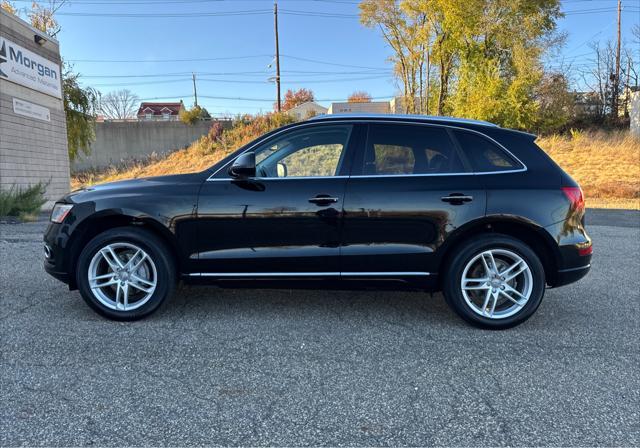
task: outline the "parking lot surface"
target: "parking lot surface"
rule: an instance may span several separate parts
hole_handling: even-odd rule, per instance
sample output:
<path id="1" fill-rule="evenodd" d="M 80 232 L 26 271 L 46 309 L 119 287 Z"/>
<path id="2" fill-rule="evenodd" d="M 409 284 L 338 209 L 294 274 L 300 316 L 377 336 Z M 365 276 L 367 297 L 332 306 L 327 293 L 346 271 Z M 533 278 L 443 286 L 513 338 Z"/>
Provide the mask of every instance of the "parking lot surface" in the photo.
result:
<path id="1" fill-rule="evenodd" d="M 500 332 L 483 331 L 467 326 L 446 307 L 441 296 L 409 292 L 334 292 L 287 290 L 223 290 L 206 287 L 182 287 L 168 305 L 147 320 L 120 324 L 99 317 L 73 292 L 43 272 L 41 238 L 46 222 L 0 226 L 0 445 L 467 445 L 640 445 L 640 215 L 629 211 L 618 216 L 594 212 L 587 220 L 595 248 L 592 272 L 579 283 L 547 292 L 540 309 L 528 322 L 514 329 Z"/>

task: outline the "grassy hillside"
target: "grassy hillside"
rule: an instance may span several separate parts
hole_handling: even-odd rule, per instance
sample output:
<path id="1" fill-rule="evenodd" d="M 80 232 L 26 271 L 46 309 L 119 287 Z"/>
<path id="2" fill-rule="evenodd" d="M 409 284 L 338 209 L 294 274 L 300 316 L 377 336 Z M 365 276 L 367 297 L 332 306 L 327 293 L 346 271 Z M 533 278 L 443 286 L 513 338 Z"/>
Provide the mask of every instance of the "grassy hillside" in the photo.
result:
<path id="1" fill-rule="evenodd" d="M 580 184 L 585 194 L 588 207 L 640 209 L 640 140 L 631 136 L 629 132 L 589 133 L 581 133 L 575 132 L 568 136 L 552 136 L 540 138 L 537 142 L 552 158 Z"/>
<path id="2" fill-rule="evenodd" d="M 567 136 L 549 136 L 538 139 L 537 143 L 582 186 L 586 196 L 588 207 L 623 208 L 640 209 L 640 140 L 632 138 L 628 132 L 598 133 L 585 133 L 575 132 Z M 217 128 L 212 128 L 211 132 L 186 149 L 175 152 L 163 158 L 155 158 L 100 172 L 75 174 L 72 179 L 72 188 L 77 188 L 98 183 L 130 178 L 200 171 L 210 166 L 235 149 L 251 140 L 256 136 L 290 121 L 287 117 L 273 114 L 252 119 L 247 117 L 238 121 L 232 129 L 223 133 Z"/>

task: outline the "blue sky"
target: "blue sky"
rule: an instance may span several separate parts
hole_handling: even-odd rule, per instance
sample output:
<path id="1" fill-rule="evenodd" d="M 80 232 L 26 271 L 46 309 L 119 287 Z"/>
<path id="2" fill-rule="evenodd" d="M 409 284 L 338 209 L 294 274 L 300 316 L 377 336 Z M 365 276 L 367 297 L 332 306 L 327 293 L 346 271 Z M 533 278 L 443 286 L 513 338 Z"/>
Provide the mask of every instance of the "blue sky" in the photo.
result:
<path id="1" fill-rule="evenodd" d="M 82 83 L 96 87 L 104 93 L 123 88 L 130 89 L 143 99 L 161 97 L 182 98 L 188 106 L 193 103 L 191 73 L 195 71 L 198 81 L 199 103 L 213 113 L 232 113 L 267 111 L 272 108 L 276 86 L 267 80 L 275 74 L 272 64 L 274 50 L 272 0 L 73 0 L 58 12 L 57 18 L 62 27 L 59 37 L 63 58 L 74 64 L 74 69 L 82 74 Z M 281 62 L 283 91 L 303 87 L 312 89 L 320 103 L 327 105 L 332 100 L 344 99 L 355 90 L 366 90 L 375 98 L 388 98 L 397 91 L 387 59 L 390 53 L 378 30 L 366 28 L 359 24 L 357 2 L 350 0 L 278 0 Z M 586 69 L 591 62 L 589 42 L 596 39 L 603 41 L 615 38 L 616 0 L 564 0 L 562 8 L 568 15 L 559 21 L 559 30 L 567 33 L 567 41 L 560 54 L 549 63 L 557 64 L 562 60 Z M 623 37 L 632 47 L 631 27 L 640 21 L 640 0 L 623 0 Z M 19 0 L 14 3 L 21 7 L 29 2 Z M 640 60 L 640 48 L 635 48 L 636 58 Z M 148 15 L 171 15 L 162 17 Z"/>

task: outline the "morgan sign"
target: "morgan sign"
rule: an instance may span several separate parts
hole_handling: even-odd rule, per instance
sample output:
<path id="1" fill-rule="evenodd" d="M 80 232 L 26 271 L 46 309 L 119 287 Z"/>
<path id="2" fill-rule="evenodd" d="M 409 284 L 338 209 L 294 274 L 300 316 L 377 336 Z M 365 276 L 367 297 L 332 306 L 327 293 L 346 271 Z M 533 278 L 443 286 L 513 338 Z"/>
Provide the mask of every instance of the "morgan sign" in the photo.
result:
<path id="1" fill-rule="evenodd" d="M 0 37 L 0 77 L 27 87 L 58 98 L 62 98 L 61 89 L 61 83 L 60 66 L 56 63 L 42 57 L 4 38 Z"/>

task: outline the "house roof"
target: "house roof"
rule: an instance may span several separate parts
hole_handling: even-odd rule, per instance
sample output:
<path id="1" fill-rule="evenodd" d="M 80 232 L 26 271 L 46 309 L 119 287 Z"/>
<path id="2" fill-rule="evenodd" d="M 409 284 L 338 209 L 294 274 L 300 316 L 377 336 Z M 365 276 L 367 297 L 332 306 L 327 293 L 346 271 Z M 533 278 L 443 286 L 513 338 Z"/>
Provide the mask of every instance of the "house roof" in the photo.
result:
<path id="1" fill-rule="evenodd" d="M 142 102 L 138 110 L 137 115 L 145 115 L 149 113 L 156 115 L 162 115 L 168 112 L 171 115 L 178 115 L 180 111 L 183 107 L 182 101 L 178 102 Z"/>
<path id="2" fill-rule="evenodd" d="M 326 111 L 327 109 L 326 107 L 322 106 L 314 101 L 307 101 L 289 109 L 289 111 L 295 110 L 297 109 L 301 109 L 307 106 L 312 106 L 319 109 L 322 109 Z"/>

